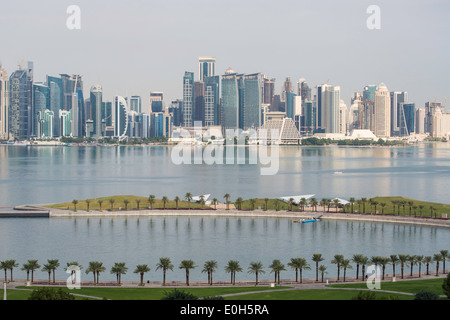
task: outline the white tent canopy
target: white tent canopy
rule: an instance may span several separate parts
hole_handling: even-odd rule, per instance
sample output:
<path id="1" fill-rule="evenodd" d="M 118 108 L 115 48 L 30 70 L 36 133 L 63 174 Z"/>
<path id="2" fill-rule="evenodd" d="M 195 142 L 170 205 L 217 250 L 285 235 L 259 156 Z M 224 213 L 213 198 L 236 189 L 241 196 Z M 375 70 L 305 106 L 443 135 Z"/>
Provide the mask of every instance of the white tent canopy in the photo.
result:
<path id="1" fill-rule="evenodd" d="M 343 199 L 337 198 L 332 199 L 335 200 L 335 199 L 339 200 L 339 203 L 343 205 L 345 205 L 351 202 L 348 201 Z"/>
<path id="2" fill-rule="evenodd" d="M 315 194 L 311 194 L 309 195 L 302 195 L 294 196 L 280 197 L 281 200 L 288 202 L 291 198 L 295 199 L 292 201 L 295 203 L 299 203 L 303 197 L 304 198 L 307 200 L 312 197 L 316 195 Z"/>
<path id="3" fill-rule="evenodd" d="M 200 198 L 202 195 L 198 195 L 200 196 L 194 196 L 192 197 L 192 201 L 199 202 L 201 199 Z M 206 194 L 208 195 L 204 195 L 203 196 L 204 198 L 205 203 L 210 196 L 210 194 Z"/>

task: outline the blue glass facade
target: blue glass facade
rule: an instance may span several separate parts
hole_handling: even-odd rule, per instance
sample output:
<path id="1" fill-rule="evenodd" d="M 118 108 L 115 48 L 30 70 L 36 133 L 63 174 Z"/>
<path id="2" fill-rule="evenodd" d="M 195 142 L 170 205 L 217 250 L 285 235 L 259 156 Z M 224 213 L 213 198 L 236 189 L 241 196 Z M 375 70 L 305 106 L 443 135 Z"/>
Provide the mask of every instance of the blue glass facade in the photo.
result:
<path id="1" fill-rule="evenodd" d="M 222 98 L 222 116 L 221 123 L 223 130 L 230 129 L 239 129 L 239 102 L 238 79 L 238 74 L 227 74 L 222 76 L 222 84 L 221 88 Z"/>
<path id="2" fill-rule="evenodd" d="M 43 84 L 33 84 L 33 117 L 32 136 L 39 136 L 38 127 L 38 122 L 40 117 L 40 113 L 47 109 L 50 110 L 50 91 L 49 87 Z"/>
<path id="3" fill-rule="evenodd" d="M 294 93 L 290 92 L 286 92 L 286 116 L 289 118 L 294 119 L 294 105 L 295 101 L 294 100 L 297 95 Z"/>

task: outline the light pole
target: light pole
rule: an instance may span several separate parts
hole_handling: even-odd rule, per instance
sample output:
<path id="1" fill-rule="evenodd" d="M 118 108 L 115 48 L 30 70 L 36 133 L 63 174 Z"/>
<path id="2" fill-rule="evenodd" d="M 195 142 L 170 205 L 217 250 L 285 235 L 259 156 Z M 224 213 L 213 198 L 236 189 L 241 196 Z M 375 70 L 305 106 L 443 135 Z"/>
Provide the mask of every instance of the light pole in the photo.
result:
<path id="1" fill-rule="evenodd" d="M 6 286 L 6 282 L 4 282 L 4 291 L 3 300 L 7 300 L 7 295 Z"/>

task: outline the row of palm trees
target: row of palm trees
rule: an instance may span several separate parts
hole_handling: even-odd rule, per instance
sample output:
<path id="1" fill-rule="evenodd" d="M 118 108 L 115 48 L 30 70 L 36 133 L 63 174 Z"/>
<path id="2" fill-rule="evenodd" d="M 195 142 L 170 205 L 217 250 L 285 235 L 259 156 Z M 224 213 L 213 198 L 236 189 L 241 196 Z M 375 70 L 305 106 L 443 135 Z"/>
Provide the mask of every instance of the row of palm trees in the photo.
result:
<path id="1" fill-rule="evenodd" d="M 436 266 L 435 276 L 439 275 L 440 262 L 442 262 L 442 273 L 446 273 L 445 263 L 450 257 L 448 250 L 442 250 L 432 256 L 395 254 L 388 257 L 376 256 L 368 257 L 361 254 L 356 254 L 350 259 L 346 259 L 342 254 L 336 254 L 330 263 L 337 265 L 337 281 L 340 281 L 340 273 L 343 269 L 343 281 L 346 282 L 347 270 L 353 269 L 352 262 L 356 267 L 356 280 L 359 280 L 359 272 L 361 267 L 361 279 L 366 278 L 366 266 L 371 264 L 382 268 L 382 280 L 385 280 L 386 267 L 392 264 L 392 277 L 396 277 L 396 266 L 399 265 L 401 269 L 401 279 L 404 279 L 404 271 L 406 267 L 410 267 L 410 275 L 413 276 L 413 268 L 418 265 L 420 278 L 422 265 L 426 265 L 426 275 L 430 274 L 429 265 L 435 262 Z M 303 283 L 303 270 L 310 270 L 311 266 L 304 257 L 292 258 L 287 264 L 295 273 L 295 281 Z M 99 284 L 100 274 L 106 271 L 106 267 L 100 261 L 91 261 L 85 271 L 87 275 L 92 272 L 94 284 Z M 319 281 L 319 272 L 321 275 L 321 282 L 323 282 L 327 267 L 320 263 L 325 260 L 322 254 L 314 253 L 311 260 L 315 263 L 316 275 L 315 281 Z M 51 275 L 55 284 L 55 270 L 60 266 L 59 259 L 50 259 L 42 266 L 41 272 L 48 272 L 48 283 L 51 283 Z M 229 260 L 224 269 L 230 276 L 230 283 L 234 285 L 237 272 L 243 272 L 238 260 Z M 166 271 L 173 271 L 174 266 L 170 258 L 161 257 L 156 265 L 156 271 L 163 270 L 163 285 L 166 285 Z M 203 266 L 202 273 L 207 273 L 208 285 L 213 285 L 213 275 L 219 266 L 216 260 L 207 260 Z M 129 271 L 125 262 L 117 262 L 110 268 L 110 273 L 116 275 L 116 283 L 121 285 L 121 277 Z M 21 269 L 27 273 L 27 281 L 29 281 L 31 272 L 31 282 L 34 282 L 34 272 L 41 268 L 37 260 L 28 260 Z M 286 267 L 280 260 L 276 259 L 268 266 L 274 274 L 274 282 L 279 284 L 281 271 L 286 271 Z M 259 282 L 258 275 L 266 273 L 261 261 L 251 262 L 247 270 L 249 274 L 254 274 L 257 286 Z M 0 269 L 4 269 L 5 275 L 5 282 L 7 282 L 7 271 L 10 270 L 10 281 L 13 281 L 13 271 L 18 265 L 15 260 L 0 261 Z M 193 260 L 182 260 L 178 267 L 185 270 L 186 284 L 189 287 L 190 271 L 197 267 Z M 136 266 L 133 272 L 140 275 L 140 285 L 144 285 L 144 274 L 151 270 L 147 264 L 141 264 Z M 71 280 L 75 281 L 74 266 L 80 270 L 84 268 L 75 261 L 68 262 L 65 271 L 70 270 L 73 277 Z"/>

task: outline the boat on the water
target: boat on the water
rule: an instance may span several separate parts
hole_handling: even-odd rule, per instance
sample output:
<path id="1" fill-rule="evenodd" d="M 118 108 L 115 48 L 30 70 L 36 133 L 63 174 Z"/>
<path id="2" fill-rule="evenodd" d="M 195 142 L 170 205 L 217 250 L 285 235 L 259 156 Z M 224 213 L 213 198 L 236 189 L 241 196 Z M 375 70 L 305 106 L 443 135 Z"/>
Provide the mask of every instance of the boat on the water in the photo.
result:
<path id="1" fill-rule="evenodd" d="M 315 222 L 319 220 L 315 218 L 314 218 L 312 219 L 305 219 L 293 220 L 293 223 L 306 223 Z"/>

